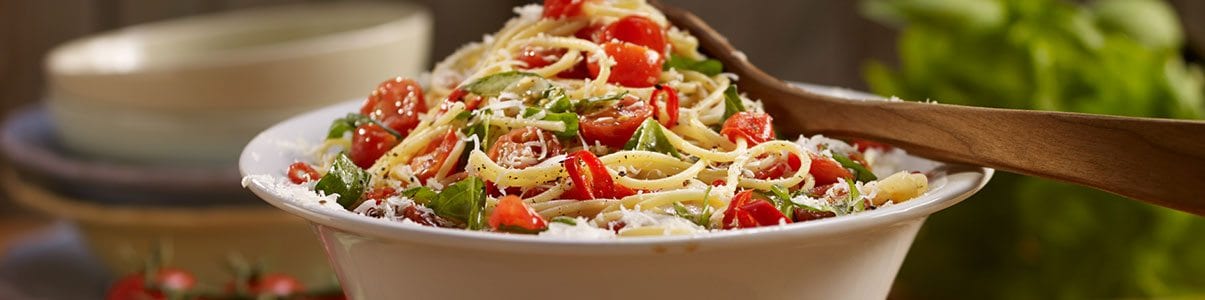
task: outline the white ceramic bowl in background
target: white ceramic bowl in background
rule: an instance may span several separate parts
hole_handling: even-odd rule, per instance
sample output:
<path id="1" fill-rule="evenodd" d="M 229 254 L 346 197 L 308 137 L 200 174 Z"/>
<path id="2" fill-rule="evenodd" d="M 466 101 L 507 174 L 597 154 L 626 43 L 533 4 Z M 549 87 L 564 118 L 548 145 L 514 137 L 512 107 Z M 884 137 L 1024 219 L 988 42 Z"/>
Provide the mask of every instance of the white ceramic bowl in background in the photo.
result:
<path id="1" fill-rule="evenodd" d="M 401 297 L 417 299 L 618 299 L 884 299 L 917 231 L 928 215 L 961 201 L 982 187 L 991 176 L 991 169 L 941 164 L 910 157 L 904 164 L 937 170 L 943 174 L 931 179 L 929 193 L 902 204 L 854 215 L 773 227 L 717 232 L 705 235 L 636 238 L 607 241 L 569 240 L 416 226 L 359 216 L 345 211 L 303 205 L 264 182 L 246 181 L 247 187 L 270 204 L 311 221 L 346 292 L 353 299 L 393 299 Z M 300 140 L 315 143 L 322 139 L 330 121 L 356 108 L 357 103 L 347 102 L 298 116 L 269 128 L 250 142 L 240 158 L 240 171 L 245 175 L 262 174 L 283 175 L 287 165 L 302 157 L 296 146 Z"/>
<path id="2" fill-rule="evenodd" d="M 256 132 L 289 116 L 332 103 L 332 99 L 364 98 L 379 82 L 395 76 L 417 76 L 427 65 L 433 18 L 424 7 L 408 3 L 340 2 L 268 7 L 150 23 L 79 39 L 55 48 L 46 60 L 49 88 L 47 102 L 66 146 L 83 154 L 127 161 L 162 163 L 233 163 L 238 151 Z"/>

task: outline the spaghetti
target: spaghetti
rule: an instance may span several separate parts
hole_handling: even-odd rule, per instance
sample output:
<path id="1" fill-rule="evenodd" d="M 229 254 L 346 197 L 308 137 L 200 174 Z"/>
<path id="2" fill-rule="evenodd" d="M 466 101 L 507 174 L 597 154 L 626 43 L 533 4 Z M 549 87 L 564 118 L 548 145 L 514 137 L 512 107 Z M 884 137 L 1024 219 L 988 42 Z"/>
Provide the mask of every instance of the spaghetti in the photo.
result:
<path id="1" fill-rule="evenodd" d="M 910 199 L 927 191 L 925 175 L 900 172 L 878 181 L 867 160 L 894 151 L 888 146 L 861 142 L 861 150 L 834 139 L 790 141 L 776 139 L 770 117 L 757 102 L 739 94 L 733 75 L 722 73 L 722 65 L 701 55 L 691 34 L 671 26 L 662 14 L 642 0 L 548 0 L 544 6 L 526 6 L 496 34 L 463 47 L 435 66 L 425 90 L 417 81 L 399 78 L 382 83 L 358 113 L 335 121 L 318 157 L 316 191 L 325 195 L 338 194 L 339 203 L 353 211 L 387 212 L 389 218 L 436 226 L 526 233 L 575 232 L 571 230 L 546 230 L 558 226 L 588 227 L 622 236 L 676 234 L 783 224 L 852 213 Z M 289 171 L 290 177 L 301 169 L 314 167 L 296 163 Z"/>

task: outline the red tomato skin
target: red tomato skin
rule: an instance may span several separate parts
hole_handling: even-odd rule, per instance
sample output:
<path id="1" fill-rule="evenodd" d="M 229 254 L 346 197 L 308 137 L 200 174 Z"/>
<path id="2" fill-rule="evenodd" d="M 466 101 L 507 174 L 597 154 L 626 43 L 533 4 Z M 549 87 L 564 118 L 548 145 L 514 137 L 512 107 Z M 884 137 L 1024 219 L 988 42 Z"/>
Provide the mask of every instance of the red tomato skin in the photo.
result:
<path id="1" fill-rule="evenodd" d="M 862 139 L 854 139 L 852 142 L 853 146 L 855 146 L 858 151 L 863 153 L 870 149 L 877 149 L 882 151 L 886 151 L 892 149 L 892 146 L 888 144 Z"/>
<path id="2" fill-rule="evenodd" d="M 786 162 L 780 161 L 769 167 L 754 172 L 755 178 L 760 179 L 781 178 L 792 174 L 801 167 L 801 159 L 796 155 L 788 153 Z"/>
<path id="3" fill-rule="evenodd" d="M 552 157 L 563 154 L 563 148 L 560 142 L 553 133 L 534 127 L 525 127 L 523 128 L 517 128 L 499 137 L 488 150 L 487 153 L 491 160 L 505 167 L 519 169 L 523 169 L 529 167 L 534 164 L 514 163 L 505 159 L 500 159 L 524 152 L 524 148 L 532 153 L 548 152 L 544 158 Z M 527 143 L 544 140 L 543 149 L 526 145 Z"/>
<path id="4" fill-rule="evenodd" d="M 658 83 L 664 61 L 664 57 L 659 52 L 643 46 L 625 42 L 606 42 L 601 45 L 608 56 L 615 61 L 607 82 L 627 87 L 640 88 L 651 87 Z M 597 62 L 589 62 L 588 66 L 591 78 L 598 78 L 600 67 Z"/>
<path id="5" fill-rule="evenodd" d="M 543 18 L 554 19 L 568 18 L 580 16 L 582 13 L 581 8 L 584 3 L 590 0 L 545 0 L 544 5 Z"/>
<path id="6" fill-rule="evenodd" d="M 471 94 L 464 90 L 459 88 L 455 89 L 449 94 L 444 102 L 440 104 L 440 113 L 446 112 L 449 108 L 449 105 L 454 102 L 464 102 L 466 111 L 471 111 L 477 108 L 483 100 L 483 97 Z"/>
<path id="7" fill-rule="evenodd" d="M 564 197 L 569 199 L 586 200 L 602 198 L 619 198 L 634 195 L 636 191 L 624 186 L 615 184 L 609 172 L 597 156 L 587 150 L 578 150 L 567 157 L 563 164 L 570 179 L 573 183 L 573 187 L 564 193 Z"/>
<path id="8" fill-rule="evenodd" d="M 837 182 L 839 178 L 851 178 L 852 174 L 850 171 L 842 167 L 839 163 L 832 159 L 821 155 L 810 155 L 811 164 L 809 172 L 816 180 L 816 185 L 819 186 L 831 184 Z"/>
<path id="9" fill-rule="evenodd" d="M 772 117 L 766 113 L 750 112 L 738 112 L 727 119 L 724 123 L 720 133 L 734 143 L 740 138 L 744 138 L 750 147 L 774 139 L 774 134 L 772 126 Z"/>
<path id="10" fill-rule="evenodd" d="M 652 117 L 653 109 L 632 95 L 618 101 L 618 105 L 604 108 L 594 112 L 580 115 L 579 120 L 580 132 L 585 141 L 592 144 L 596 142 L 606 146 L 618 148 L 626 144 L 645 119 Z"/>
<path id="11" fill-rule="evenodd" d="M 755 199 L 752 190 L 746 190 L 736 194 L 725 211 L 722 220 L 723 229 L 748 228 L 775 225 L 782 223 L 791 223 L 791 219 L 782 214 L 775 206 L 765 199 Z"/>
<path id="12" fill-rule="evenodd" d="M 495 231 L 504 231 L 508 229 L 520 229 L 524 231 L 533 232 L 542 231 L 547 228 L 547 222 L 538 214 L 524 203 L 520 197 L 512 195 L 508 195 L 499 199 L 490 216 L 488 222 Z"/>
<path id="13" fill-rule="evenodd" d="M 445 163 L 457 163 L 458 157 L 449 159 L 449 155 L 454 148 L 459 143 L 460 139 L 455 128 L 451 128 L 446 134 L 430 143 L 424 151 L 413 157 L 409 163 L 412 171 L 421 183 L 426 183 L 427 180 L 435 176 Z"/>
<path id="14" fill-rule="evenodd" d="M 363 169 L 369 168 L 383 155 L 399 143 L 397 137 L 386 131 L 381 127 L 374 123 L 369 123 L 358 126 L 353 132 L 349 154 L 352 161 L 358 166 Z"/>
<path id="15" fill-rule="evenodd" d="M 422 88 L 418 83 L 411 79 L 406 79 L 399 77 L 381 83 L 370 95 L 361 108 L 360 113 L 380 122 L 384 125 L 405 136 L 419 123 L 419 115 L 427 111 Z"/>
<path id="16" fill-rule="evenodd" d="M 309 164 L 302 162 L 295 162 L 289 165 L 287 172 L 287 175 L 291 182 L 295 184 L 302 184 L 311 181 L 318 180 L 320 177 L 317 171 Z"/>
<path id="17" fill-rule="evenodd" d="M 599 38 L 601 42 L 621 41 L 643 46 L 663 54 L 667 53 L 668 45 L 665 40 L 663 28 L 659 25 L 647 17 L 636 15 L 629 15 L 613 22 L 607 25 L 603 30 Z"/>

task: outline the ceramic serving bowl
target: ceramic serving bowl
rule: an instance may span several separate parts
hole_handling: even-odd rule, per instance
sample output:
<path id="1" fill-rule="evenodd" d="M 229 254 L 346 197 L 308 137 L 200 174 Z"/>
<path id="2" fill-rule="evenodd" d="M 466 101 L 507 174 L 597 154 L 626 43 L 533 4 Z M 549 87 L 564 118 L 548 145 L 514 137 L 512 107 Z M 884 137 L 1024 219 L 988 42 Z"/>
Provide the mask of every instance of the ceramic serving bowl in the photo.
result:
<path id="1" fill-rule="evenodd" d="M 47 105 L 67 148 L 85 155 L 138 163 L 213 165 L 219 163 L 234 165 L 234 158 L 245 143 L 262 129 L 288 117 L 345 99 L 366 96 L 376 83 L 398 75 L 414 76 L 426 69 L 433 20 L 427 8 L 411 3 L 333 2 L 264 7 L 142 24 L 71 41 L 53 49 L 47 56 L 45 67 L 48 78 Z"/>
<path id="2" fill-rule="evenodd" d="M 268 203 L 309 220 L 320 239 L 347 295 L 354 299 L 564 299 L 664 298 L 669 299 L 884 299 L 913 240 L 927 216 L 967 198 L 983 186 L 991 176 L 992 169 L 941 164 L 910 156 L 903 165 L 940 174 L 931 178 L 929 193 L 901 204 L 853 215 L 785 225 L 688 236 L 647 237 L 604 241 L 549 239 L 526 235 L 502 234 L 416 226 L 359 216 L 349 212 L 306 205 L 267 182 L 247 180 L 243 184 Z M 322 138 L 331 120 L 355 109 L 358 102 L 348 102 L 297 116 L 266 130 L 248 144 L 239 161 L 243 175 L 268 174 L 283 176 L 288 164 L 303 158 L 297 148 L 299 141 L 317 142 Z M 859 95 L 842 90 L 814 86 L 820 92 L 834 93 L 838 96 Z"/>

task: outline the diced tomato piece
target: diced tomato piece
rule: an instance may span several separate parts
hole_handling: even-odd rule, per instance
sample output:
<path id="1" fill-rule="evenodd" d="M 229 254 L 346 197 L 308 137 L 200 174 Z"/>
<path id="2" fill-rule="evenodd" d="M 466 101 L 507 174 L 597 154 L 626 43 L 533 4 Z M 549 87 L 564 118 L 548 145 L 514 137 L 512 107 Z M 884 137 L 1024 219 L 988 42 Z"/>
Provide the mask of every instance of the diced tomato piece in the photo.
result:
<path id="1" fill-rule="evenodd" d="M 501 231 L 519 233 L 532 233 L 542 231 L 547 229 L 547 222 L 531 208 L 524 203 L 520 197 L 512 195 L 508 195 L 499 199 L 490 216 L 488 221 L 491 227 L 496 231 Z"/>
<path id="2" fill-rule="evenodd" d="M 771 166 L 754 172 L 755 178 L 760 179 L 781 178 L 795 173 L 801 166 L 801 160 L 796 154 L 788 154 L 785 162 L 780 160 Z"/>
<path id="3" fill-rule="evenodd" d="M 892 146 L 887 144 L 863 139 L 855 139 L 851 142 L 856 148 L 859 152 L 864 152 L 870 149 L 877 149 L 883 151 L 887 151 L 893 148 Z"/>
<path id="4" fill-rule="evenodd" d="M 397 195 L 397 191 L 393 188 L 389 187 L 375 187 L 365 192 L 361 198 L 363 202 L 364 201 L 375 200 L 379 204 L 384 200 L 395 195 Z"/>
<path id="5" fill-rule="evenodd" d="M 838 182 L 838 178 L 852 178 L 852 173 L 843 167 L 836 161 L 825 156 L 812 154 L 810 156 L 811 164 L 809 172 L 815 178 L 817 186 L 830 184 Z"/>
<path id="6" fill-rule="evenodd" d="M 724 123 L 720 133 L 734 143 L 741 138 L 745 139 L 750 146 L 756 145 L 774 139 L 774 134 L 772 126 L 772 117 L 766 113 L 752 112 L 738 112 L 727 119 Z"/>
<path id="7" fill-rule="evenodd" d="M 788 218 L 771 203 L 760 196 L 756 196 L 752 190 L 745 190 L 735 195 L 724 213 L 722 221 L 722 225 L 724 229 L 742 228 L 750 228 L 764 226 L 777 225 L 781 223 L 791 223 L 791 219 Z"/>

